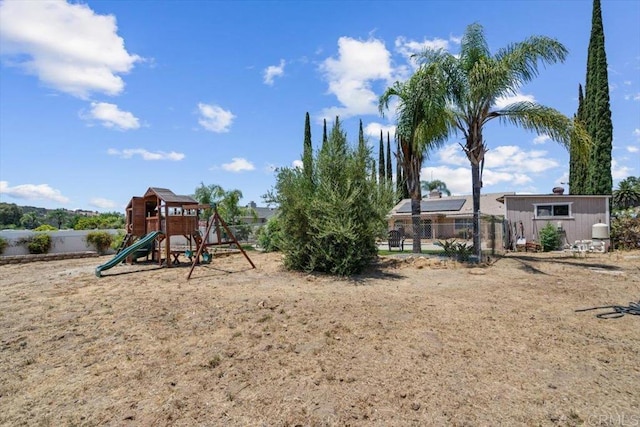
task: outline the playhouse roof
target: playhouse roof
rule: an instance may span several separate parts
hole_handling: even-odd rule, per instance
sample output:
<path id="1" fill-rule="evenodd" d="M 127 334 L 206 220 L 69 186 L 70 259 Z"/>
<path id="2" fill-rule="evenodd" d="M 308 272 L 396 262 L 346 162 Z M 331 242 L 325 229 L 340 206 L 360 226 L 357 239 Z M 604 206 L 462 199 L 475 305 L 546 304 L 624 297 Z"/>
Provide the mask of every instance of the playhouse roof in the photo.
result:
<path id="1" fill-rule="evenodd" d="M 177 203 L 186 204 L 184 203 L 193 204 L 198 204 L 198 201 L 193 198 L 194 197 L 183 195 L 177 195 L 168 189 L 156 187 L 150 187 L 146 192 L 144 196 L 145 197 L 152 195 L 154 195 L 165 202 L 170 203 Z"/>

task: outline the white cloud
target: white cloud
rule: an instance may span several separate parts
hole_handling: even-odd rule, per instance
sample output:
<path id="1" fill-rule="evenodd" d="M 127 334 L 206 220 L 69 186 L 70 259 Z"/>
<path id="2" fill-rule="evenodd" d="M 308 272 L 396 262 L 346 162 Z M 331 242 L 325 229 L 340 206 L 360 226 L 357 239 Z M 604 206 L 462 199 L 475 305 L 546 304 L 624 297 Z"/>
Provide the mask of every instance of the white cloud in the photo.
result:
<path id="1" fill-rule="evenodd" d="M 328 92 L 336 96 L 341 105 L 324 109 L 319 120 L 326 118 L 332 121 L 337 115 L 344 119 L 358 115 L 378 114 L 378 95 L 373 91 L 371 86 L 374 81 L 382 80 L 389 84 L 392 80 L 394 72 L 391 63 L 391 55 L 381 40 L 373 39 L 362 41 L 347 37 L 341 37 L 338 41 L 338 58 L 329 57 L 321 64 L 320 68 L 329 84 Z"/>
<path id="2" fill-rule="evenodd" d="M 551 138 L 547 135 L 538 135 L 540 136 L 536 136 L 533 140 L 533 144 L 537 145 L 546 143 L 546 142 L 551 140 Z"/>
<path id="3" fill-rule="evenodd" d="M 518 102 L 535 102 L 535 97 L 532 95 L 528 95 L 517 93 L 517 94 L 509 96 L 500 97 L 496 99 L 495 103 L 495 107 L 499 109 L 504 108 L 509 105 Z"/>
<path id="4" fill-rule="evenodd" d="M 250 162 L 243 158 L 232 158 L 232 162 L 228 163 L 222 165 L 222 168 L 227 171 L 234 172 L 250 171 L 255 169 L 254 165 Z"/>
<path id="5" fill-rule="evenodd" d="M 505 183 L 512 187 L 525 185 L 534 182 L 534 176 L 542 174 L 560 166 L 556 160 L 547 156 L 547 151 L 535 150 L 526 151 L 517 146 L 499 146 L 489 150 L 485 156 L 485 164 L 483 172 L 483 182 L 484 188 Z M 423 168 L 423 177 L 439 179 L 445 182 L 452 193 L 459 194 L 469 194 L 471 190 L 471 182 L 470 165 L 459 144 L 449 144 L 437 151 L 432 157 L 440 166 Z"/>
<path id="6" fill-rule="evenodd" d="M 373 122 L 366 125 L 363 130 L 364 134 L 373 138 L 377 138 L 375 140 L 378 144 L 380 136 L 380 131 L 384 132 L 383 133 L 383 138 L 386 145 L 387 137 L 388 134 L 393 145 L 395 135 L 396 127 L 395 125 L 385 125 L 378 123 Z"/>
<path id="7" fill-rule="evenodd" d="M 434 50 L 450 50 L 450 41 L 458 44 L 460 39 L 451 38 L 448 40 L 437 38 L 430 40 L 425 39 L 422 41 L 409 40 L 402 36 L 396 38 L 395 43 L 394 42 L 396 51 L 406 58 L 407 62 L 415 69 L 419 63 L 411 56 L 420 54 L 427 49 Z"/>
<path id="8" fill-rule="evenodd" d="M 284 59 L 281 59 L 278 66 L 270 66 L 265 69 L 264 74 L 264 83 L 268 85 L 273 85 L 275 77 L 280 77 L 284 75 L 285 61 Z"/>
<path id="9" fill-rule="evenodd" d="M 99 102 L 92 102 L 90 114 L 84 118 L 89 119 L 93 119 L 101 121 L 103 126 L 110 128 L 116 128 L 122 130 L 138 129 L 140 126 L 139 119 L 129 112 L 120 110 L 117 105 L 109 103 Z"/>
<path id="10" fill-rule="evenodd" d="M 203 103 L 199 103 L 198 108 L 200 116 L 198 122 L 204 129 L 217 133 L 224 133 L 229 132 L 231 126 L 236 116 L 230 111 L 225 110 L 219 106 L 215 105 L 211 105 Z"/>
<path id="11" fill-rule="evenodd" d="M 10 187 L 8 181 L 0 181 L 0 194 L 5 194 L 13 198 L 31 200 L 49 200 L 64 204 L 69 203 L 69 198 L 62 195 L 60 191 L 52 188 L 47 184 L 41 184 L 37 185 L 33 184 L 24 184 Z"/>
<path id="12" fill-rule="evenodd" d="M 636 153 L 640 152 L 640 147 L 631 146 L 627 146 L 627 151 L 631 153 Z"/>
<path id="13" fill-rule="evenodd" d="M 46 85 L 77 97 L 86 98 L 93 92 L 116 95 L 123 91 L 124 83 L 120 75 L 127 73 L 132 69 L 135 63 L 143 59 L 126 51 L 124 41 L 117 33 L 117 26 L 115 17 L 111 15 L 98 15 L 85 4 L 73 4 L 57 0 L 40 0 L 38 1 L 0 1 L 0 51 L 14 64 L 35 75 Z"/>
<path id="14" fill-rule="evenodd" d="M 292 163 L 292 167 L 295 168 L 299 169 L 303 169 L 303 164 L 302 160 L 294 160 Z"/>
<path id="15" fill-rule="evenodd" d="M 637 128 L 632 132 L 633 136 L 634 136 L 640 139 L 640 129 L 638 128 Z"/>
<path id="16" fill-rule="evenodd" d="M 129 159 L 136 155 L 140 156 L 143 160 L 148 161 L 166 160 L 175 161 L 179 161 L 184 159 L 185 155 L 182 153 L 178 153 L 173 151 L 168 153 L 160 151 L 156 152 L 151 152 L 147 150 L 143 149 L 127 149 L 121 150 L 113 149 L 109 149 L 107 154 L 111 155 L 118 156 L 125 159 Z"/>
<path id="17" fill-rule="evenodd" d="M 632 169 L 632 168 L 618 164 L 619 163 L 615 160 L 617 159 L 612 159 L 611 164 L 612 179 L 616 180 L 623 179 L 631 175 Z"/>
<path id="18" fill-rule="evenodd" d="M 89 201 L 89 205 L 100 209 L 113 209 L 118 207 L 118 206 L 114 201 L 102 198 L 94 198 Z"/>
<path id="19" fill-rule="evenodd" d="M 466 156 L 463 152 L 459 144 L 450 144 L 445 146 L 438 151 L 435 156 L 432 155 L 433 158 L 438 159 L 441 163 L 458 166 L 469 166 L 469 162 Z"/>
<path id="20" fill-rule="evenodd" d="M 485 156 L 485 167 L 502 171 L 526 173 L 541 173 L 560 166 L 554 158 L 546 157 L 547 151 L 537 150 L 526 151 L 517 146 L 498 146 L 488 151 Z"/>
<path id="21" fill-rule="evenodd" d="M 437 180 L 444 181 L 452 195 L 469 194 L 471 193 L 471 172 L 469 167 L 463 167 L 453 168 L 443 165 L 432 167 L 425 167 L 421 169 L 421 179 L 426 181 Z"/>

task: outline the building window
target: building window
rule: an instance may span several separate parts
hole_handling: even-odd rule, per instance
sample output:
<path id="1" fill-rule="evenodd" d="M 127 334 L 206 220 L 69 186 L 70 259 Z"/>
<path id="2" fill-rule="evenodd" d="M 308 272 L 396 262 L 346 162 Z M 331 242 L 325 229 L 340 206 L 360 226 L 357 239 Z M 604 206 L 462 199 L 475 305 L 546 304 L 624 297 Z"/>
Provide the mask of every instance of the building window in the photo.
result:
<path id="1" fill-rule="evenodd" d="M 462 231 L 473 228 L 473 220 L 470 218 L 465 218 L 461 219 L 457 218 L 459 219 L 454 219 L 454 229 L 457 233 L 457 231 Z"/>
<path id="2" fill-rule="evenodd" d="M 547 218 L 562 217 L 564 218 L 571 217 L 571 203 L 565 203 L 561 204 L 534 204 L 535 214 L 535 218 Z"/>

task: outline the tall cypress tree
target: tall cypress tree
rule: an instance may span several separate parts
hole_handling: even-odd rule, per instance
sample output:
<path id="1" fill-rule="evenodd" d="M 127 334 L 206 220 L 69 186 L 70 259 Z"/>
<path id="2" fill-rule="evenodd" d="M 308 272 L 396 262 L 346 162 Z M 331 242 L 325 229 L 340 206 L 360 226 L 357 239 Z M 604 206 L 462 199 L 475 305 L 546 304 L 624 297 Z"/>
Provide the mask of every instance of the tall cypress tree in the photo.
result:
<path id="1" fill-rule="evenodd" d="M 362 120 L 360 118 L 359 123 L 359 129 L 358 144 L 358 148 L 360 149 L 364 149 L 365 147 L 365 140 L 364 136 Z"/>
<path id="2" fill-rule="evenodd" d="M 396 164 L 397 170 L 397 198 L 401 200 L 410 198 L 409 191 L 406 184 L 406 180 L 403 175 L 402 168 L 402 164 L 400 143 L 400 139 L 398 137 L 397 142 L 397 166 Z"/>
<path id="3" fill-rule="evenodd" d="M 312 144 L 311 138 L 310 119 L 309 114 L 307 111 L 305 118 L 304 140 L 303 155 L 303 167 L 305 176 L 310 180 L 312 179 L 312 165 L 313 161 Z"/>
<path id="4" fill-rule="evenodd" d="M 586 83 L 584 104 L 585 112 L 585 123 L 592 142 L 588 175 L 588 194 L 611 194 L 613 183 L 611 169 L 611 159 L 613 128 L 611 117 L 608 76 L 604 34 L 600 0 L 593 0 L 592 27 L 588 51 Z"/>
<path id="5" fill-rule="evenodd" d="M 588 187 L 589 153 L 585 153 L 579 149 L 579 143 L 573 135 L 570 144 L 570 160 L 569 183 L 569 193 L 577 195 L 582 194 L 588 194 Z M 584 99 L 582 85 L 579 85 L 578 104 L 578 108 L 577 112 L 574 116 L 574 122 L 583 126 L 585 119 Z"/>
<path id="6" fill-rule="evenodd" d="M 390 140 L 389 131 L 387 134 L 387 143 L 386 164 L 386 181 L 388 184 L 392 183 L 392 162 L 391 157 Z"/>
<path id="7" fill-rule="evenodd" d="M 326 118 L 324 119 L 323 130 L 322 147 L 325 147 L 328 141 L 327 130 Z"/>
<path id="8" fill-rule="evenodd" d="M 382 129 L 380 133 L 379 149 L 378 172 L 378 179 L 379 185 L 384 186 L 386 176 L 385 171 L 384 148 L 383 134 Z"/>

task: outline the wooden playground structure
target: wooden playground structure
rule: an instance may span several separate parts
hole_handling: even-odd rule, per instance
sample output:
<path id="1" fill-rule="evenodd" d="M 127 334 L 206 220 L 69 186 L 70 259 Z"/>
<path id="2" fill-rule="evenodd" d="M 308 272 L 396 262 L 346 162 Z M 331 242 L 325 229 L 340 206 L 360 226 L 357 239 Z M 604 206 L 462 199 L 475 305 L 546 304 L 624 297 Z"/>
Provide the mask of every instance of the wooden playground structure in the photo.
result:
<path id="1" fill-rule="evenodd" d="M 155 232 L 157 236 L 144 255 L 147 259 L 169 267 L 181 264 L 179 258 L 182 254 L 189 259 L 192 265 L 187 280 L 191 277 L 195 265 L 201 262 L 205 263 L 210 262 L 216 251 L 208 248 L 227 246 L 225 254 L 239 252 L 243 254 L 254 269 L 255 266 L 229 227 L 220 216 L 215 205 L 211 206 L 202 204 L 190 196 L 177 195 L 166 188 L 150 187 L 142 197 L 133 197 L 126 208 L 126 235 L 120 248 L 119 253 L 144 237 Z M 213 207 L 213 214 L 205 220 L 199 220 L 200 213 Z M 172 245 L 171 241 L 174 236 L 183 236 L 181 245 Z M 134 254 L 127 257 L 125 261 L 131 263 L 136 261 L 138 255 Z M 201 228 L 206 228 L 205 232 L 201 234 Z"/>

